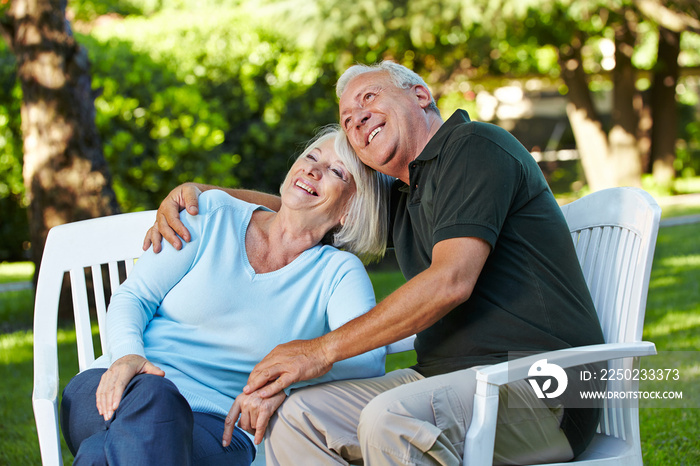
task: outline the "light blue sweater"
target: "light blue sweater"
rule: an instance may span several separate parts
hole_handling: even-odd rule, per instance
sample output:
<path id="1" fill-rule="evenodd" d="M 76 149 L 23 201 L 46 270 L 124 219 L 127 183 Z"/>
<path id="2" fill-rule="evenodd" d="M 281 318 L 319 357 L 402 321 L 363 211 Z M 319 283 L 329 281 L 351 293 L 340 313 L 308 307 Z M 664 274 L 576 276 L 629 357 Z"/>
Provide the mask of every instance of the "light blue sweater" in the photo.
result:
<path id="1" fill-rule="evenodd" d="M 178 252 L 165 242 L 163 249 L 157 256 L 149 249 L 137 262 L 131 274 L 112 297 L 108 313 L 108 351 L 97 365 L 110 364 L 126 354 L 140 354 L 166 372 L 195 411 L 226 415 L 237 395 L 241 393 L 251 370 L 267 353 L 280 343 L 295 339 L 311 339 L 322 335 L 371 309 L 376 304 L 371 283 L 361 262 L 353 255 L 328 246 L 316 246 L 306 251 L 285 267 L 270 273 L 256 274 L 248 261 L 245 246 L 245 234 L 253 212 L 261 207 L 245 203 L 214 189 L 199 196 L 199 215 L 191 216 L 183 212 L 181 217 L 193 239 Z M 385 349 L 381 348 L 335 364 L 332 370 L 321 378 L 300 385 L 330 380 L 378 376 L 384 373 Z"/>

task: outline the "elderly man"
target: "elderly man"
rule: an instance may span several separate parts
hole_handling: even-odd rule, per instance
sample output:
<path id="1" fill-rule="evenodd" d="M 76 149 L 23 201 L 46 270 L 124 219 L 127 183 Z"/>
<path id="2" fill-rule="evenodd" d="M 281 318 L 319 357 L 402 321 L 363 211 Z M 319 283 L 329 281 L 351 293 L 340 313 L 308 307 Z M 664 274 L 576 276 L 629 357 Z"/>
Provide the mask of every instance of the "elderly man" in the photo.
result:
<path id="1" fill-rule="evenodd" d="M 294 391 L 272 419 L 265 443 L 268 463 L 279 464 L 342 464 L 363 460 L 367 464 L 458 464 L 463 453 L 463 440 L 470 423 L 475 387 L 475 367 L 506 361 L 511 353 L 540 352 L 603 342 L 603 336 L 563 216 L 539 168 L 526 149 L 509 132 L 492 125 L 471 121 L 465 111 L 458 111 L 444 123 L 425 81 L 408 69 L 391 61 L 372 66 L 357 65 L 347 70 L 338 83 L 340 122 L 358 156 L 368 166 L 396 178 L 391 200 L 393 246 L 407 283 L 366 314 L 317 339 L 291 342 L 277 347 L 252 372 L 245 391 L 271 396 L 295 382 L 322 375 L 336 362 L 416 334 L 417 365 L 376 378 L 326 384 Z M 598 415 L 597 409 L 570 409 L 562 404 L 539 399 L 525 380 L 501 389 L 494 463 L 567 461 L 583 450 L 594 433 Z M 177 225 L 173 211 L 196 202 L 192 189 L 178 187 L 161 207 L 181 235 L 187 234 Z M 164 221 L 157 226 L 166 238 L 179 242 Z M 150 238 L 160 241 L 157 228 Z"/>

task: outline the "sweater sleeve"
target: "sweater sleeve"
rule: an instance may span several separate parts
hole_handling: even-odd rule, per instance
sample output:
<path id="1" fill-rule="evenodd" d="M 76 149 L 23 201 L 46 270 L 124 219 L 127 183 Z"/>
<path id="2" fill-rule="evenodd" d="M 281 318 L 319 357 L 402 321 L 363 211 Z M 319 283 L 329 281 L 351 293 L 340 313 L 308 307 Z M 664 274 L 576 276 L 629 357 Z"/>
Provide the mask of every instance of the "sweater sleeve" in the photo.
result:
<path id="1" fill-rule="evenodd" d="M 145 357 L 143 334 L 145 329 L 154 316 L 167 293 L 178 283 L 191 267 L 201 242 L 202 225 L 205 220 L 204 212 L 194 218 L 183 211 L 181 219 L 191 234 L 192 240 L 184 245 L 180 251 L 175 250 L 171 245 L 164 241 L 162 251 L 156 255 L 151 248 L 138 259 L 131 273 L 112 296 L 107 314 L 108 360 L 110 364 L 127 354 L 135 354 Z"/>
<path id="2" fill-rule="evenodd" d="M 353 319 L 365 313 L 374 307 L 376 303 L 373 288 L 369 277 L 360 260 L 352 255 L 343 265 L 338 272 L 335 285 L 331 291 L 331 295 L 328 302 L 327 313 L 328 324 L 331 331 L 336 329 Z M 320 377 L 294 384 L 285 391 L 289 394 L 289 390 L 319 383 L 337 380 L 375 377 L 383 375 L 385 371 L 386 347 L 382 347 L 348 359 L 336 362 L 329 372 Z"/>

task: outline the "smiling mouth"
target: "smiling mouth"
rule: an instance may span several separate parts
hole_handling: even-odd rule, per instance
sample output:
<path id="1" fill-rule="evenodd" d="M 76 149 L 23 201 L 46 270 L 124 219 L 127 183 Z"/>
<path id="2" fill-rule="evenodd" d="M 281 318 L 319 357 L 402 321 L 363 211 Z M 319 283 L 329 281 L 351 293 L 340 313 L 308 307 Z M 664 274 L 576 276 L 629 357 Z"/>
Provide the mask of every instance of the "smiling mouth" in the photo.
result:
<path id="1" fill-rule="evenodd" d="M 310 194 L 316 196 L 318 196 L 317 192 L 310 186 L 304 183 L 300 180 L 296 180 L 295 186 L 305 190 L 306 191 Z"/>
<path id="2" fill-rule="evenodd" d="M 374 137 L 384 128 L 381 126 L 376 128 L 369 134 L 368 139 L 368 144 L 372 142 L 371 141 L 375 138 Z"/>

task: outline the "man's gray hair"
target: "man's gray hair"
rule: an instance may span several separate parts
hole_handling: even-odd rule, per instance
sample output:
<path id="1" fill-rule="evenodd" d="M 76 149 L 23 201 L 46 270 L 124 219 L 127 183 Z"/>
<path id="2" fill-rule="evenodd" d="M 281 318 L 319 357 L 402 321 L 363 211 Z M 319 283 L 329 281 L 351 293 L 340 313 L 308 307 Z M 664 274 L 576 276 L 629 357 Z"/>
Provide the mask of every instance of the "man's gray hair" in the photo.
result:
<path id="1" fill-rule="evenodd" d="M 352 66 L 343 73 L 336 84 L 336 94 L 339 99 L 350 81 L 354 78 L 362 74 L 380 71 L 384 71 L 388 73 L 393 83 L 398 87 L 404 89 L 408 89 L 415 85 L 421 85 L 427 89 L 431 98 L 431 102 L 427 109 L 431 110 L 440 115 L 440 113 L 430 89 L 424 80 L 418 74 L 406 67 L 393 61 L 386 60 L 373 65 L 366 65 L 360 64 Z"/>
<path id="2" fill-rule="evenodd" d="M 324 242 L 357 255 L 365 264 L 379 260 L 385 255 L 389 226 L 389 194 L 393 179 L 368 167 L 361 162 L 350 145 L 345 134 L 338 125 L 328 125 L 320 130 L 316 136 L 311 140 L 298 158 L 303 158 L 316 147 L 328 139 L 334 139 L 334 149 L 355 182 L 356 192 L 349 201 L 346 222 L 328 233 Z M 282 186 L 287 184 L 286 178 Z"/>

